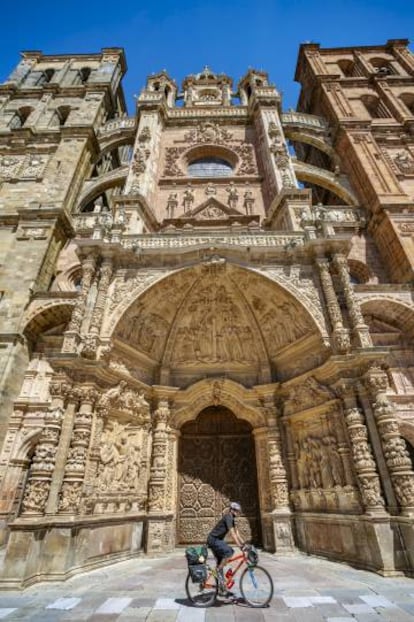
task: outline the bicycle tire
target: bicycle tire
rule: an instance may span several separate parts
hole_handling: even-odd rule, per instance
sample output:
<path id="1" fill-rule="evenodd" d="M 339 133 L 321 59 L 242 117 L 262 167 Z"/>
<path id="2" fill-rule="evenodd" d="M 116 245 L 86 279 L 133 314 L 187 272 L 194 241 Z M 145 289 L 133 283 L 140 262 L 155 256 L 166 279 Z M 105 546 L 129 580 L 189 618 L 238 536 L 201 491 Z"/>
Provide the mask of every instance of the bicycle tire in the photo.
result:
<path id="1" fill-rule="evenodd" d="M 190 574 L 188 573 L 185 585 L 186 594 L 192 604 L 197 607 L 204 607 L 204 608 L 212 606 L 216 600 L 218 592 L 218 585 L 217 578 L 211 574 L 208 577 L 209 586 L 207 589 L 201 585 L 203 584 L 193 583 Z"/>
<path id="2" fill-rule="evenodd" d="M 240 591 L 244 601 L 250 605 L 251 607 L 258 608 L 266 607 L 272 599 L 274 588 L 273 581 L 268 571 L 264 568 L 260 566 L 254 566 L 244 570 L 240 578 Z"/>

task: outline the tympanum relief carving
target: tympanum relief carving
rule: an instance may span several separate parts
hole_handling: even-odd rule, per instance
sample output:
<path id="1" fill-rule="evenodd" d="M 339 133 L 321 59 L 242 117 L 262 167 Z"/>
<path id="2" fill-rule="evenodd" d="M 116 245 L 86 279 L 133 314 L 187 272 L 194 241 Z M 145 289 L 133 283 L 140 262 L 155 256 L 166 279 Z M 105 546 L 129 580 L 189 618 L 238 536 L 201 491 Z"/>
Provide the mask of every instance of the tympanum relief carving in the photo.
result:
<path id="1" fill-rule="evenodd" d="M 230 363 L 235 367 L 257 366 L 259 362 L 274 356 L 287 346 L 311 334 L 314 330 L 311 319 L 293 298 L 282 290 L 254 274 L 229 266 L 218 273 L 212 270 L 192 271 L 178 274 L 161 282 L 141 297 L 129 310 L 119 324 L 114 335 L 122 341 L 144 353 L 152 359 L 181 366 L 213 365 Z"/>
<path id="2" fill-rule="evenodd" d="M 198 287 L 194 288 L 183 313 L 183 318 L 178 324 L 174 343 L 172 359 L 175 363 L 197 364 L 201 363 L 218 363 L 228 361 L 240 364 L 257 361 L 259 357 L 253 333 L 245 314 L 242 301 L 238 300 L 232 287 L 223 281 L 219 282 L 200 280 Z"/>

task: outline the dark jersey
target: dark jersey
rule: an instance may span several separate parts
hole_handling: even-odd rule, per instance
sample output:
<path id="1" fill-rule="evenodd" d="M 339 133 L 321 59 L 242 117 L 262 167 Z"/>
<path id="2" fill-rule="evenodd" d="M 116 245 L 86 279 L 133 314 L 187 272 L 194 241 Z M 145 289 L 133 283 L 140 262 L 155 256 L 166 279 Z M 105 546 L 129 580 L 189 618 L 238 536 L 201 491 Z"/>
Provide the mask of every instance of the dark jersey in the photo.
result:
<path id="1" fill-rule="evenodd" d="M 233 514 L 229 512 L 220 519 L 212 530 L 209 535 L 214 538 L 224 539 L 229 530 L 235 527 L 235 518 Z"/>

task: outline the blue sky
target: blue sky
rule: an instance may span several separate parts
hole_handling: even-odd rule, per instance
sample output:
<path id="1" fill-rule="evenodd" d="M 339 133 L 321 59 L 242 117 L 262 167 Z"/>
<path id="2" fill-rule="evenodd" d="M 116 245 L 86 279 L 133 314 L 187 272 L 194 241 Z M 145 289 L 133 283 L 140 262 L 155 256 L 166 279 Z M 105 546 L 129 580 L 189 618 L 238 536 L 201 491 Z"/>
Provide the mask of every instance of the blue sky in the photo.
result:
<path id="1" fill-rule="evenodd" d="M 101 47 L 120 46 L 125 48 L 129 70 L 123 82 L 130 113 L 134 106 L 133 95 L 140 91 L 148 74 L 165 68 L 180 83 L 186 74 L 199 72 L 205 64 L 238 80 L 250 66 L 268 71 L 271 79 L 283 93 L 283 108 L 295 107 L 299 88 L 294 82 L 294 72 L 300 43 L 307 41 L 317 42 L 326 47 L 385 43 L 390 38 L 414 38 L 414 0 L 329 1 L 313 0 L 214 0 L 155 0 L 151 3 L 129 0 L 117 3 L 74 0 L 63 2 L 21 0 L 20 3 L 4 2 L 2 9 L 2 49 L 0 61 L 0 81 L 4 80 L 18 61 L 20 51 L 37 49 L 49 54 L 100 51 Z"/>

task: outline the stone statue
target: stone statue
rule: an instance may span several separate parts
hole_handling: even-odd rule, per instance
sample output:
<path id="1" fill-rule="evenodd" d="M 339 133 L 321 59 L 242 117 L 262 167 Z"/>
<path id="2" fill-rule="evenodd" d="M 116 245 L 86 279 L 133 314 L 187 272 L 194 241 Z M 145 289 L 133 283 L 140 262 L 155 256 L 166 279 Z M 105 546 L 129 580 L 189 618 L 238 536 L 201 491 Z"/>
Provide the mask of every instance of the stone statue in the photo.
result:
<path id="1" fill-rule="evenodd" d="M 177 192 L 171 192 L 167 200 L 167 217 L 170 218 L 174 218 L 174 212 L 178 205 L 178 196 Z"/>
<path id="2" fill-rule="evenodd" d="M 245 209 L 247 215 L 251 215 L 253 212 L 253 208 L 255 200 L 255 199 L 251 190 L 249 188 L 244 194 L 244 201 L 243 205 Z"/>
<path id="3" fill-rule="evenodd" d="M 184 212 L 186 212 L 191 211 L 194 200 L 194 193 L 191 187 L 189 186 L 188 186 L 184 193 L 183 198 L 183 202 Z"/>
<path id="4" fill-rule="evenodd" d="M 237 209 L 237 205 L 239 197 L 238 193 L 236 188 L 235 188 L 233 183 L 231 183 L 229 187 L 226 189 L 228 193 L 228 198 L 227 203 L 229 207 L 233 209 Z"/>

